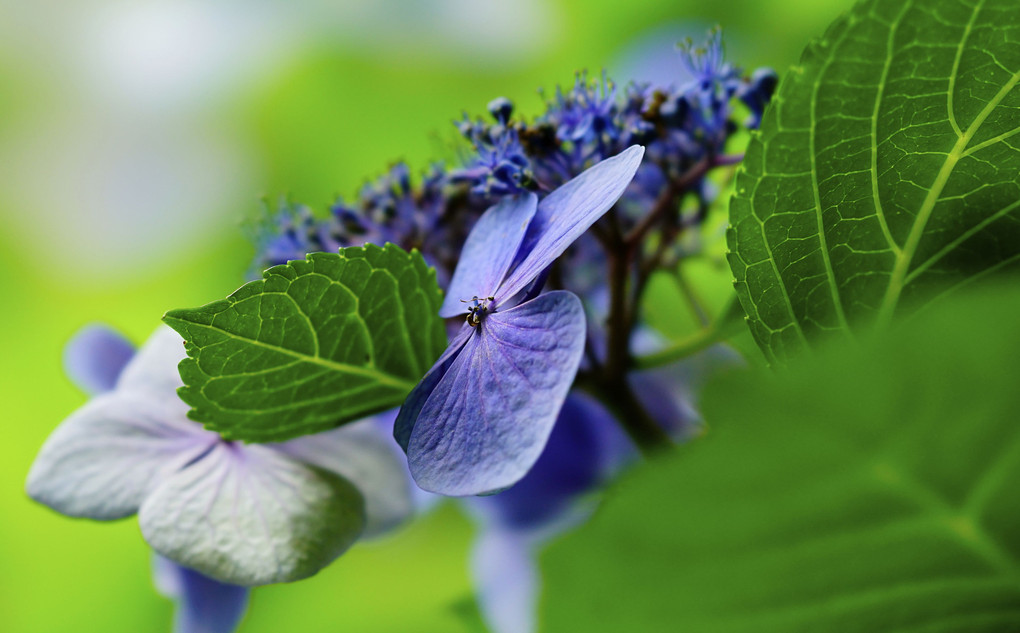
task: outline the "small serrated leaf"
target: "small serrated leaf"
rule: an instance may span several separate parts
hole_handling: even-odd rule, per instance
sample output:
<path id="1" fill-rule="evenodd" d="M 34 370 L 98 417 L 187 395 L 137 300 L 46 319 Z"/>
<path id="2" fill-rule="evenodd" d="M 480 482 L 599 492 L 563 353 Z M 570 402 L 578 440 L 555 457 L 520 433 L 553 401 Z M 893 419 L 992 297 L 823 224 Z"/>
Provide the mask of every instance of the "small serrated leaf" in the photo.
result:
<path id="1" fill-rule="evenodd" d="M 841 336 L 910 313 L 940 295 L 1015 263 L 1020 257 L 1020 19 L 1015 0 L 864 0 L 805 51 L 800 67 L 786 74 L 742 165 L 731 206 L 730 263 L 754 337 L 770 360 L 779 364 L 822 339 Z"/>
<path id="2" fill-rule="evenodd" d="M 325 430 L 398 405 L 446 347 L 445 330 L 437 312 L 442 299 L 435 277 L 418 252 L 407 253 L 391 243 L 382 248 L 371 245 L 341 249 L 340 253 L 318 253 L 266 270 L 263 279 L 247 283 L 226 299 L 193 309 L 171 310 L 163 319 L 184 337 L 189 358 L 181 362 L 180 370 L 185 386 L 178 391 L 182 399 L 193 407 L 189 416 L 229 439 L 260 442 L 277 441 Z"/>

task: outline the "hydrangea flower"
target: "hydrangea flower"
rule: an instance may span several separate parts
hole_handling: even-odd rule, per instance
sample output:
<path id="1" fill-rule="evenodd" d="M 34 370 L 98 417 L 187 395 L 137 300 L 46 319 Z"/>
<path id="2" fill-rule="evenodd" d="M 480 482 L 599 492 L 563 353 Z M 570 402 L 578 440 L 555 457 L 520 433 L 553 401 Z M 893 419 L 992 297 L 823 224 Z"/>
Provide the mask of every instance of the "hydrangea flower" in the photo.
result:
<path id="1" fill-rule="evenodd" d="M 628 233 L 653 207 L 679 203 L 689 194 L 696 198 L 698 211 L 665 236 L 669 242 L 686 226 L 700 224 L 715 192 L 704 174 L 740 159 L 723 153 L 729 138 L 740 128 L 733 118 L 733 103 L 739 99 L 751 110 L 743 126 L 756 127 L 777 83 L 775 71 L 759 68 L 747 79 L 740 69 L 724 60 L 721 32 L 716 29 L 700 47 L 690 42 L 673 53 L 682 69 L 673 82 L 614 84 L 605 74 L 595 80 L 580 72 L 571 87 L 559 88 L 546 101 L 544 112 L 530 122 L 515 116 L 513 102 L 501 97 L 489 103 L 487 119 L 465 117 L 454 123 L 473 150 L 456 168 L 434 167 L 412 188 L 405 165 L 397 165 L 375 182 L 367 185 L 353 204 L 338 202 L 327 219 L 315 219 L 304 207 L 285 207 L 260 227 L 262 234 L 256 236 L 256 268 L 302 258 L 310 251 L 335 251 L 338 246 L 393 242 L 405 249 L 418 248 L 428 263 L 436 268 L 440 287 L 446 287 L 468 233 L 485 209 L 504 198 L 535 192 L 540 198 L 591 166 L 636 144 L 646 146 L 645 160 L 617 206 L 620 229 Z M 604 281 L 605 254 L 589 233 L 574 245 L 552 283 L 582 296 L 597 285 L 590 273 L 597 268 Z"/>
<path id="2" fill-rule="evenodd" d="M 153 558 L 153 576 L 156 587 L 164 595 L 173 599 L 177 604 L 174 626 L 175 633 L 233 633 L 246 612 L 250 593 L 249 588 L 220 582 L 156 554 Z M 135 348 L 127 339 L 109 328 L 97 325 L 83 328 L 66 344 L 64 356 L 65 373 L 78 387 L 91 396 L 113 390 L 121 373 L 135 353 Z"/>
<path id="3" fill-rule="evenodd" d="M 467 313 L 467 321 L 439 360 L 407 397 L 395 423 L 394 436 L 407 452 L 411 474 L 421 488 L 442 494 L 460 496 L 489 493 L 503 489 L 520 480 L 540 456 L 576 373 L 585 344 L 585 314 L 579 298 L 567 291 L 554 291 L 536 295 L 545 269 L 618 200 L 641 162 L 643 148 L 635 145 L 617 156 L 600 163 L 546 196 L 540 204 L 532 193 L 506 198 L 483 214 L 468 237 L 439 314 L 447 318 Z"/>
<path id="4" fill-rule="evenodd" d="M 401 521 L 411 513 L 410 495 L 399 458 L 371 422 L 351 424 L 331 431 L 278 444 L 246 445 L 227 441 L 187 418 L 188 406 L 177 397 L 176 390 L 181 384 L 176 365 L 185 356 L 181 337 L 163 325 L 124 367 L 112 390 L 95 397 L 65 420 L 45 442 L 29 473 L 27 487 L 30 497 L 70 516 L 112 520 L 138 513 L 143 537 L 161 555 L 223 583 L 248 586 L 295 580 L 312 575 L 346 550 L 360 535 L 382 532 Z"/>

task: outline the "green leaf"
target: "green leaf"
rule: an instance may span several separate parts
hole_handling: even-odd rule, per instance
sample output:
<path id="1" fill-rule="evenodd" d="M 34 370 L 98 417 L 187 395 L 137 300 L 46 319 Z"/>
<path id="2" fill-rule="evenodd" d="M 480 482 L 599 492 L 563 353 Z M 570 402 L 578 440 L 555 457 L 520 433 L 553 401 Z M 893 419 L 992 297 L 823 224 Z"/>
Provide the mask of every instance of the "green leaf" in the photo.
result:
<path id="1" fill-rule="evenodd" d="M 1020 513 L 1015 495 L 1020 479 L 1020 391 L 1016 387 L 1016 360 L 1020 355 L 1020 330 L 1016 326 L 1020 297 L 1015 291 L 991 293 L 967 302 L 950 301 L 888 333 L 873 351 L 844 342 L 781 374 L 766 370 L 737 372 L 711 383 L 702 400 L 708 434 L 657 461 L 645 464 L 620 481 L 591 523 L 553 545 L 543 558 L 545 631 L 687 631 L 701 633 L 950 633 L 1020 630 Z"/>
<path id="2" fill-rule="evenodd" d="M 821 339 L 847 335 L 914 311 L 937 296 L 1014 264 L 1020 257 L 1020 12 L 1015 0 L 872 0 L 860 3 L 805 52 L 800 65 L 788 71 L 744 160 L 731 205 L 730 264 L 755 338 L 770 360 L 780 364 Z"/>
<path id="3" fill-rule="evenodd" d="M 325 430 L 399 405 L 446 347 L 443 321 L 437 316 L 442 297 L 434 276 L 418 252 L 407 253 L 391 243 L 382 248 L 372 245 L 341 249 L 340 254 L 320 253 L 266 270 L 263 279 L 246 284 L 226 299 L 194 309 L 168 311 L 163 320 L 184 337 L 188 356 L 179 366 L 185 386 L 179 390 L 180 397 L 193 407 L 188 415 L 227 438 L 258 442 L 277 441 Z"/>

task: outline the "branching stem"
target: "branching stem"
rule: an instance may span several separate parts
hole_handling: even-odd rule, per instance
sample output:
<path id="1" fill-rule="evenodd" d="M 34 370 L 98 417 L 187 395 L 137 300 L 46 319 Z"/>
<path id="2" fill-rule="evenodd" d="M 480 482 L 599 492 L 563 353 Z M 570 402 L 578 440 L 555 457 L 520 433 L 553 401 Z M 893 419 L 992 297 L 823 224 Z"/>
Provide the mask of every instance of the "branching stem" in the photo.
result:
<path id="1" fill-rule="evenodd" d="M 671 214 L 675 214 L 682 198 L 713 167 L 738 163 L 742 156 L 707 156 L 696 163 L 682 175 L 670 181 L 645 216 L 625 234 L 618 208 L 611 209 L 604 221 L 598 224 L 595 235 L 607 254 L 609 302 L 605 334 L 606 338 L 605 361 L 602 365 L 592 363 L 593 371 L 578 377 L 577 385 L 599 399 L 611 410 L 634 441 L 644 451 L 670 444 L 669 436 L 644 408 L 627 382 L 627 372 L 637 367 L 630 351 L 630 341 L 645 287 L 651 274 L 662 265 L 671 245 L 683 229 L 676 221 L 670 222 Z M 710 345 L 721 332 L 709 327 L 704 331 L 703 338 L 693 342 L 694 350 L 689 352 L 670 348 L 671 355 L 648 359 L 653 367 L 668 361 L 678 353 L 687 354 Z M 664 228 L 661 240 L 647 257 L 642 257 L 643 240 L 656 227 Z"/>
<path id="2" fill-rule="evenodd" d="M 643 455 L 649 455 L 673 444 L 670 437 L 650 415 L 639 401 L 625 379 L 611 383 L 599 380 L 594 380 L 590 374 L 579 374 L 575 385 L 604 404 L 618 421 Z"/>

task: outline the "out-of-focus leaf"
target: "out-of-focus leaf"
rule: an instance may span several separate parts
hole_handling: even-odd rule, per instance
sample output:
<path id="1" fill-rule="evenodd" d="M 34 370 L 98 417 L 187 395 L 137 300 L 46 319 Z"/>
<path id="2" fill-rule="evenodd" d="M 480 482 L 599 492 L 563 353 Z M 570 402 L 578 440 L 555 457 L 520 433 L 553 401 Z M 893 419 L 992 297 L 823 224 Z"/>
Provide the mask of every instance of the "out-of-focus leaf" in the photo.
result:
<path id="1" fill-rule="evenodd" d="M 1020 260 L 1020 11 L 1015 0 L 867 0 L 860 3 L 806 50 L 800 64 L 787 73 L 743 162 L 731 208 L 730 263 L 754 336 L 771 361 L 783 364 L 800 350 L 835 332 L 842 334 L 913 311 L 934 297 Z"/>
<path id="2" fill-rule="evenodd" d="M 1020 630 L 1020 510 L 1015 497 L 1020 478 L 1020 399 L 1015 370 L 1020 353 L 1020 330 L 1016 326 L 1020 295 L 1006 291 L 950 300 L 913 318 L 865 350 L 843 343 L 783 373 L 739 371 L 712 382 L 702 400 L 708 434 L 662 459 L 644 465 L 620 482 L 590 524 L 555 544 L 543 559 L 545 582 L 543 621 L 545 631 L 688 631 L 700 633 L 770 633 L 983 632 Z"/>

